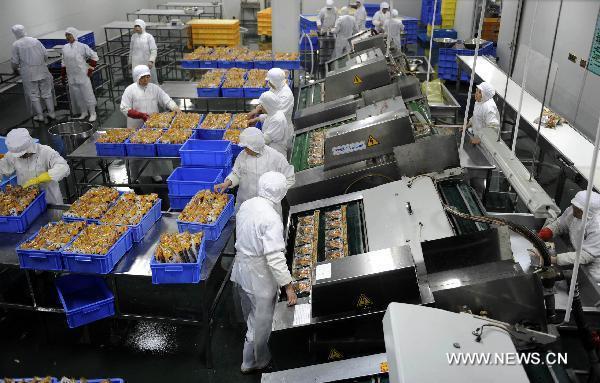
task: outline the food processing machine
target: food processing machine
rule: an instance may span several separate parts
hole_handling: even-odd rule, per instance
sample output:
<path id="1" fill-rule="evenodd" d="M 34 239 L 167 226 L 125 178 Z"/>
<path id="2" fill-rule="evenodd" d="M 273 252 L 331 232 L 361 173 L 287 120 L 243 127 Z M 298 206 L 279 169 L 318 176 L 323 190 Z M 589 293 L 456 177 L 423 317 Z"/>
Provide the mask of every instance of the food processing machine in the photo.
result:
<path id="1" fill-rule="evenodd" d="M 527 322 L 545 330 L 546 320 L 542 288 L 539 279 L 524 272 L 512 257 L 508 229 L 453 216 L 445 208 L 445 204 L 470 215 L 486 215 L 481 203 L 473 190 L 462 181 L 462 170 L 455 168 L 438 173 L 406 178 L 366 190 L 291 206 L 287 226 L 287 253 L 300 297 L 296 307 L 287 307 L 286 302 L 279 302 L 276 306 L 271 341 L 274 356 L 286 354 L 287 361 L 278 361 L 278 368 L 287 368 L 383 352 L 383 335 L 380 324 L 386 307 L 391 301 L 436 307 L 451 311 L 485 312 L 492 318 L 510 323 Z"/>

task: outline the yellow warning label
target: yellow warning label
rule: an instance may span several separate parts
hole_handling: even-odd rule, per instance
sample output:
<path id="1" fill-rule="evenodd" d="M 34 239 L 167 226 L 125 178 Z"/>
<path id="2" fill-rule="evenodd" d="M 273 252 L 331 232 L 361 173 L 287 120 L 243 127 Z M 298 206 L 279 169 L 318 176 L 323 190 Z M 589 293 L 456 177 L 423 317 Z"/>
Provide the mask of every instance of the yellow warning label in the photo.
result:
<path id="1" fill-rule="evenodd" d="M 363 292 L 358 298 L 357 301 L 357 305 L 356 305 L 359 309 L 368 307 L 372 305 L 373 303 L 371 299 L 367 297 Z"/>
<path id="2" fill-rule="evenodd" d="M 343 354 L 334 348 L 331 348 L 328 356 L 328 360 L 338 360 L 343 358 Z"/>
<path id="3" fill-rule="evenodd" d="M 372 135 L 370 135 L 368 139 L 367 146 L 367 147 L 371 147 L 379 144 L 379 141 Z"/>
<path id="4" fill-rule="evenodd" d="M 353 81 L 354 85 L 358 85 L 362 83 L 362 79 L 357 75 L 355 75 Z"/>

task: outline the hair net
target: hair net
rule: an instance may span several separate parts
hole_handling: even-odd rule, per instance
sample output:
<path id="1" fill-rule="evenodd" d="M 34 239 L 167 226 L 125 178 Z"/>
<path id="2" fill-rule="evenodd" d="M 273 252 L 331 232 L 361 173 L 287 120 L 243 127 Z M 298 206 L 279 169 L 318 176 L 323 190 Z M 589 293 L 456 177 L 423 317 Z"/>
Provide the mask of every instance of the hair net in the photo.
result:
<path id="1" fill-rule="evenodd" d="M 265 146 L 265 142 L 263 134 L 260 130 L 254 127 L 249 127 L 244 129 L 240 135 L 239 142 L 239 146 L 246 147 L 254 152 L 259 154 L 263 152 Z"/>
<path id="2" fill-rule="evenodd" d="M 399 13 L 398 14 L 398 10 L 394 9 L 392 9 L 391 13 L 392 17 L 398 17 Z"/>
<path id="3" fill-rule="evenodd" d="M 24 26 L 19 24 L 15 24 L 17 25 L 12 26 L 11 30 L 13 34 L 14 34 L 16 38 L 21 38 L 25 36 L 26 35 Z"/>
<path id="4" fill-rule="evenodd" d="M 146 28 L 146 22 L 140 19 L 136 19 L 134 22 L 134 28 L 135 26 L 139 26 L 141 27 L 144 32 Z"/>
<path id="5" fill-rule="evenodd" d="M 389 4 L 386 2 L 382 2 L 380 5 L 380 10 L 387 9 L 389 9 Z"/>
<path id="6" fill-rule="evenodd" d="M 76 28 L 72 27 L 68 27 L 65 32 L 66 33 L 73 35 L 76 41 L 79 35 L 79 31 Z"/>
<path id="7" fill-rule="evenodd" d="M 138 65 L 133 69 L 132 76 L 133 78 L 136 83 L 140 80 L 140 78 L 146 75 L 151 75 L 150 68 L 146 65 Z"/>
<path id="8" fill-rule="evenodd" d="M 33 145 L 34 141 L 30 135 L 27 129 L 24 128 L 12 129 L 7 135 L 5 143 L 9 151 L 17 157 L 19 157 L 26 153 L 29 148 Z"/>
<path id="9" fill-rule="evenodd" d="M 326 0 L 326 6 L 329 7 L 333 7 L 334 3 L 334 1 L 332 0 Z"/>
<path id="10" fill-rule="evenodd" d="M 286 76 L 285 71 L 279 68 L 271 68 L 273 69 L 269 69 L 266 76 L 266 80 L 270 82 L 275 88 L 275 90 L 280 90 L 286 83 Z"/>
<path id="11" fill-rule="evenodd" d="M 340 15 L 347 15 L 349 14 L 349 10 L 348 7 L 345 6 L 340 9 Z"/>
<path id="12" fill-rule="evenodd" d="M 279 98 L 271 91 L 263 92 L 259 98 L 260 104 L 264 107 L 267 114 L 271 115 L 278 111 L 280 103 Z"/>
<path id="13" fill-rule="evenodd" d="M 274 171 L 270 171 L 263 174 L 259 179 L 258 194 L 259 196 L 267 199 L 276 204 L 280 203 L 285 196 L 287 191 L 286 177 L 282 174 Z"/>
<path id="14" fill-rule="evenodd" d="M 495 94 L 495 90 L 490 84 L 486 82 L 482 82 L 481 84 L 477 85 L 477 88 L 480 89 L 480 90 L 482 94 L 482 98 L 481 102 L 483 103 L 488 101 L 488 100 L 492 99 Z"/>
<path id="15" fill-rule="evenodd" d="M 589 216 L 591 217 L 596 215 L 600 213 L 600 194 L 593 191 L 590 199 L 589 212 Z M 586 197 L 586 191 L 579 191 L 571 201 L 572 205 L 582 210 L 584 209 Z"/>

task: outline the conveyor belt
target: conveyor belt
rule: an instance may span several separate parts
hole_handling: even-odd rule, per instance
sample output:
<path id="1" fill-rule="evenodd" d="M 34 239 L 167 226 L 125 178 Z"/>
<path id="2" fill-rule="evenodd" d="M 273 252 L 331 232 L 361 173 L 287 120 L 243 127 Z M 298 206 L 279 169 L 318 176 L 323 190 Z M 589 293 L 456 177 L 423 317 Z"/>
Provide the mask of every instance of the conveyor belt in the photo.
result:
<path id="1" fill-rule="evenodd" d="M 474 192 L 471 188 L 462 182 L 452 181 L 446 181 L 438 183 L 438 187 L 441 195 L 446 204 L 454 207 L 460 211 L 468 214 L 481 216 L 485 215 L 473 194 Z M 457 217 L 450 215 L 450 218 L 455 228 L 457 235 L 471 233 L 489 229 L 489 225 L 484 223 L 476 222 Z"/>

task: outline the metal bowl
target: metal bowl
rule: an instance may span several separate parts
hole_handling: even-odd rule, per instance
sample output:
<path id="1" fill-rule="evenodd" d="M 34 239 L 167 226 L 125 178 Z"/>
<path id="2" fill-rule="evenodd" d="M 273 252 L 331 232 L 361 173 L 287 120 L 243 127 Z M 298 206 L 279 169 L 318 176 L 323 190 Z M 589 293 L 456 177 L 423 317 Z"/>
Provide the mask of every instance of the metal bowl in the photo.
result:
<path id="1" fill-rule="evenodd" d="M 185 14 L 193 14 L 198 11 L 198 7 L 184 7 L 183 10 Z"/>
<path id="2" fill-rule="evenodd" d="M 73 151 L 95 132 L 96 128 L 93 124 L 86 122 L 73 121 L 59 124 L 53 126 L 48 129 L 49 134 L 58 140 L 60 148 L 59 152 L 66 154 L 69 154 Z"/>
<path id="3" fill-rule="evenodd" d="M 465 40 L 464 43 L 465 47 L 472 50 L 476 49 L 476 45 L 478 40 L 479 40 L 479 45 L 480 47 L 487 42 L 487 40 L 474 38 L 473 39 Z"/>
<path id="4" fill-rule="evenodd" d="M 414 72 L 418 69 L 419 66 L 423 64 L 423 60 L 419 59 L 408 59 L 407 62 L 407 64 L 409 71 Z"/>
<path id="5" fill-rule="evenodd" d="M 457 40 L 452 38 L 434 38 L 433 41 L 443 48 L 449 48 L 456 44 Z"/>

